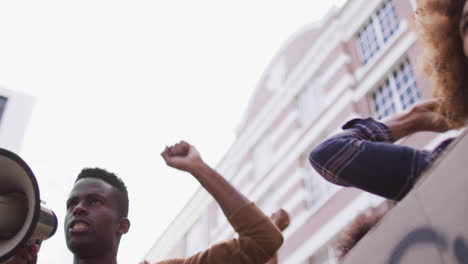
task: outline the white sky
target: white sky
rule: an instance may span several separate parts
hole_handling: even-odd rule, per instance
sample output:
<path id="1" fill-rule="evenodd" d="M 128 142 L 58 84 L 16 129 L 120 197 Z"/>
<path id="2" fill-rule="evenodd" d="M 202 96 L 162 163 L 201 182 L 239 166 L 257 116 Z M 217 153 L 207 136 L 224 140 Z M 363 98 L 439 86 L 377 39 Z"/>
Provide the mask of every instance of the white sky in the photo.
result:
<path id="1" fill-rule="evenodd" d="M 167 144 L 173 144 L 184 138 L 196 146 L 206 161 L 215 166 L 234 140 L 234 134 L 257 82 L 272 58 L 288 38 L 299 29 L 323 16 L 331 5 L 342 1 L 297 0 L 279 1 L 256 0 L 220 1 L 199 0 L 145 1 L 89 1 L 34 1 L 0 0 L 0 87 L 33 95 L 36 101 L 21 153 L 37 176 L 42 197 L 59 217 L 59 229 L 54 237 L 44 242 L 39 255 L 39 264 L 58 263 L 72 263 L 72 254 L 66 249 L 62 225 L 65 211 L 65 201 L 76 176 L 83 167 L 102 167 L 114 172 L 124 179 L 129 189 L 131 229 L 121 242 L 118 260 L 122 263 L 138 263 L 199 186 L 190 176 L 166 167 L 159 154 Z"/>

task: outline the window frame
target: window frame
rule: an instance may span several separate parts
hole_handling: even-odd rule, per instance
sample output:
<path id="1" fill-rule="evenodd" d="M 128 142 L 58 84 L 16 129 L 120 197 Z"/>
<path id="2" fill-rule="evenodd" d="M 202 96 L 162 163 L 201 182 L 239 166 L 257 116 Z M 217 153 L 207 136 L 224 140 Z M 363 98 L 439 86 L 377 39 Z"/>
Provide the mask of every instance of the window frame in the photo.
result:
<path id="1" fill-rule="evenodd" d="M 382 81 L 379 82 L 368 94 L 367 98 L 370 110 L 372 116 L 378 120 L 384 118 L 393 114 L 401 112 L 405 110 L 410 106 L 417 102 L 422 98 L 417 81 L 416 76 L 413 70 L 413 65 L 408 55 L 405 55 L 388 71 Z M 402 90 L 398 90 L 394 74 L 397 72 L 400 74 L 402 73 L 401 66 L 405 64 L 405 67 L 410 67 L 409 71 L 412 75 L 408 77 L 410 77 L 412 81 L 410 86 L 415 86 L 410 89 L 416 89 L 416 97 L 413 103 L 404 106 L 403 102 L 400 97 L 405 92 L 409 89 L 409 86 L 402 88 Z M 395 106 L 395 111 L 388 114 L 384 115 L 376 110 L 376 100 L 374 99 L 374 95 L 379 88 L 384 85 L 388 80 L 389 84 L 392 94 L 392 102 Z M 411 81 L 409 79 L 408 83 Z"/>
<path id="2" fill-rule="evenodd" d="M 319 80 L 315 76 L 306 83 L 304 87 L 296 97 L 296 108 L 298 111 L 298 117 L 301 127 L 305 128 L 309 127 L 312 123 L 320 114 L 326 106 L 325 104 L 326 96 L 324 89 Z M 310 107 L 311 104 L 314 107 Z"/>
<path id="3" fill-rule="evenodd" d="M 379 4 L 377 8 L 366 21 L 359 29 L 356 35 L 358 49 L 358 53 L 360 60 L 363 65 L 367 65 L 377 57 L 376 55 L 394 38 L 400 27 L 401 22 L 397 12 L 394 5 L 393 0 L 384 0 Z M 393 32 L 386 40 L 383 34 L 383 29 L 380 17 L 378 13 L 385 9 L 385 5 L 391 4 L 396 24 L 396 26 Z M 372 26 L 372 30 L 377 43 L 377 48 L 370 57 L 365 57 L 361 38 L 363 31 L 367 26 Z"/>

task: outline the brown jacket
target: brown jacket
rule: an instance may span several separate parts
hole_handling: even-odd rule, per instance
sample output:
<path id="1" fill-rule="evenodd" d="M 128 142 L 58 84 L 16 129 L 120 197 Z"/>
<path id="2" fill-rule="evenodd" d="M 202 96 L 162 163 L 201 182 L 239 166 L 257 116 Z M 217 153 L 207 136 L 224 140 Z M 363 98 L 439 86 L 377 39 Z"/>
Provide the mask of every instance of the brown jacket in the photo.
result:
<path id="1" fill-rule="evenodd" d="M 242 208 L 228 219 L 235 230 L 239 235 L 239 239 L 234 239 L 213 245 L 208 250 L 200 252 L 186 259 L 171 259 L 155 263 L 158 264 L 263 264 L 272 258 L 283 242 L 283 238 L 281 232 L 261 210 L 253 203 Z"/>

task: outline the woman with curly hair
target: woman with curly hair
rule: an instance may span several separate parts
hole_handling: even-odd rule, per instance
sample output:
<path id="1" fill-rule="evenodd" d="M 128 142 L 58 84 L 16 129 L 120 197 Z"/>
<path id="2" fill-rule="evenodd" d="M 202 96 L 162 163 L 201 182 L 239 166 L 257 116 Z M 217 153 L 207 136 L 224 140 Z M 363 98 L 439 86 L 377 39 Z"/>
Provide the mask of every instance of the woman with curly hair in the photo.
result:
<path id="1" fill-rule="evenodd" d="M 446 148 L 453 140 L 453 138 L 444 141 L 432 151 L 428 151 L 392 144 L 401 138 L 420 131 L 444 132 L 452 128 L 460 128 L 465 126 L 468 115 L 468 5 L 465 0 L 419 0 L 419 7 L 414 16 L 414 24 L 423 48 L 421 60 L 424 71 L 432 81 L 435 99 L 419 103 L 408 110 L 380 121 L 372 119 L 353 119 L 343 126 L 343 132 L 328 139 L 313 149 L 309 156 L 310 164 L 327 180 L 338 185 L 355 187 L 392 200 L 400 200 L 408 193 L 419 176 Z"/>
<path id="2" fill-rule="evenodd" d="M 434 89 L 434 96 L 440 99 L 440 104 L 437 111 L 448 118 L 452 126 L 459 128 L 465 125 L 468 114 L 468 22 L 467 13 L 468 15 L 466 0 L 426 0 L 424 1 L 419 1 L 420 8 L 416 11 L 414 18 L 416 30 L 422 43 L 423 53 L 420 59 L 422 65 L 425 73 L 431 78 Z"/>

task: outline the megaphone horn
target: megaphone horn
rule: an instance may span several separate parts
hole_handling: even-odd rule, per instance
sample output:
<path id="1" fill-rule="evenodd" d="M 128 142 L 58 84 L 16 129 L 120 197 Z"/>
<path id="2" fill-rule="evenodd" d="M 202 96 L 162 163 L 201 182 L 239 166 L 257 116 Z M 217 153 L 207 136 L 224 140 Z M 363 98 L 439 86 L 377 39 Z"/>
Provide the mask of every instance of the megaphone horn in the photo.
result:
<path id="1" fill-rule="evenodd" d="M 51 237 L 55 232 L 57 228 L 57 218 L 53 211 L 47 208 L 41 203 L 37 181 L 32 171 L 26 163 L 17 155 L 10 151 L 0 148 L 0 262 L 6 260 L 15 254 L 17 250 L 27 245 L 41 241 Z"/>

